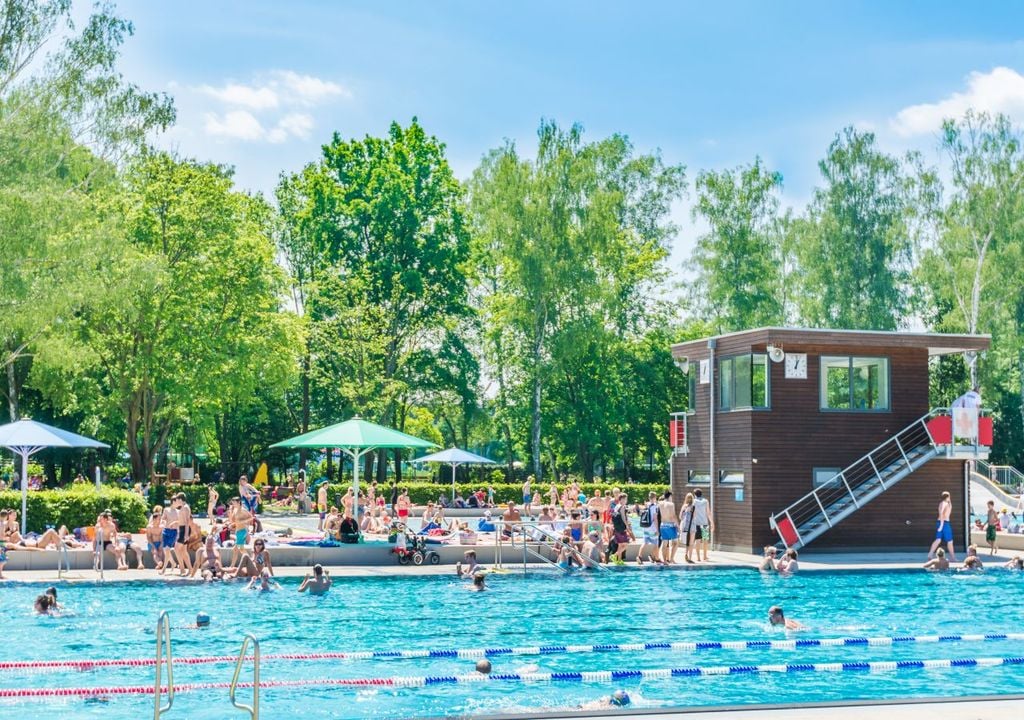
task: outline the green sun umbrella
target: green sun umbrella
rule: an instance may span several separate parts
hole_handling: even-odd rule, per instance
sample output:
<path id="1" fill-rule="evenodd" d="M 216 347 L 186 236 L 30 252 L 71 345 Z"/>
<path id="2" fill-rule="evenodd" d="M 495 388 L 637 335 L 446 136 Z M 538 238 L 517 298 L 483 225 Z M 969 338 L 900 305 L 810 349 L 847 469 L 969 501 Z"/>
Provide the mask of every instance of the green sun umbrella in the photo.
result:
<path id="1" fill-rule="evenodd" d="M 330 448 L 338 448 L 353 460 L 353 494 L 354 517 L 358 520 L 359 459 L 367 453 L 377 449 L 402 448 L 426 448 L 437 447 L 434 443 L 360 418 L 356 416 L 349 420 L 276 443 L 270 447 L 307 448 L 319 449 Z"/>

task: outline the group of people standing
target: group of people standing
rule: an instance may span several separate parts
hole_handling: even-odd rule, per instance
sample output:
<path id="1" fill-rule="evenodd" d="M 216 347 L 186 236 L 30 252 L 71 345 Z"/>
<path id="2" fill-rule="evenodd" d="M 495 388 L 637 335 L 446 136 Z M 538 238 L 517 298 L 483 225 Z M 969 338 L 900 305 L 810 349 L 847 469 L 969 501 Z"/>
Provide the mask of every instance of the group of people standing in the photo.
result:
<path id="1" fill-rule="evenodd" d="M 663 564 L 674 564 L 677 550 L 681 543 L 685 550 L 684 559 L 686 563 L 707 562 L 709 558 L 708 551 L 714 529 L 710 504 L 699 488 L 685 495 L 682 506 L 677 510 L 671 491 L 666 491 L 659 500 L 655 492 L 649 493 L 648 500 L 640 512 L 640 524 L 644 537 L 637 559 L 638 564 L 643 564 L 646 555 L 647 560 Z"/>

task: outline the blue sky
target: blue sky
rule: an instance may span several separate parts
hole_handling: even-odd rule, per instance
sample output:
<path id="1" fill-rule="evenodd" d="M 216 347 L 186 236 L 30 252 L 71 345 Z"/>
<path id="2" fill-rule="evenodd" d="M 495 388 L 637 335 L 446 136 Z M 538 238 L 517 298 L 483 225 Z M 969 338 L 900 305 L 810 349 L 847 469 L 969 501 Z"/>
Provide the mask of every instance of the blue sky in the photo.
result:
<path id="1" fill-rule="evenodd" d="M 125 76 L 149 89 L 171 92 L 179 109 L 179 124 L 158 142 L 188 155 L 234 165 L 240 186 L 270 194 L 281 171 L 292 171 L 317 158 L 320 146 L 336 131 L 347 138 L 384 133 L 392 119 L 405 123 L 415 116 L 446 144 L 457 175 L 468 177 L 483 153 L 510 137 L 529 151 L 540 118 L 582 123 L 592 138 L 622 131 L 643 151 L 660 149 L 666 161 L 686 163 L 691 180 L 699 169 L 733 167 L 759 156 L 784 175 L 786 203 L 801 207 L 817 183 L 817 163 L 834 134 L 848 123 L 875 130 L 883 147 L 897 153 L 912 148 L 933 151 L 941 118 L 970 106 L 1024 116 L 1024 4 L 929 2 L 617 2 L 548 0 L 544 2 L 336 2 L 241 0 L 216 2 L 121 0 L 118 10 L 135 23 L 136 33 L 125 48 L 122 65 Z M 691 222 L 685 201 L 673 213 L 683 227 L 672 254 L 673 269 L 679 272 L 701 228 Z"/>

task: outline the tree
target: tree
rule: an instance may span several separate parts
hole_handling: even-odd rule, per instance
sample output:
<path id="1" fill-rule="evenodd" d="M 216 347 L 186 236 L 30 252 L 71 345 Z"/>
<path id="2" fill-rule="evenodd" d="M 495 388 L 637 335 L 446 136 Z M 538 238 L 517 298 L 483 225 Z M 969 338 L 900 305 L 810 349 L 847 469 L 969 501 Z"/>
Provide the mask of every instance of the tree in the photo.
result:
<path id="1" fill-rule="evenodd" d="M 43 338 L 73 316 L 89 299 L 97 260 L 108 253 L 106 220 L 98 208 L 97 196 L 110 189 L 115 163 L 140 145 L 152 130 L 166 127 L 175 118 L 172 103 L 166 96 L 146 93 L 125 81 L 115 68 L 120 46 L 133 30 L 131 24 L 116 16 L 108 5 L 98 5 L 77 34 L 71 22 L 70 0 L 0 0 L 0 309 L 0 363 L 7 373 L 6 398 L 12 420 L 19 414 L 19 393 Z M 65 350 L 42 360 L 60 363 L 69 355 Z"/>
<path id="2" fill-rule="evenodd" d="M 831 142 L 826 157 L 818 164 L 826 185 L 816 190 L 808 211 L 809 226 L 796 250 L 799 269 L 797 282 L 802 292 L 798 302 L 802 319 L 812 326 L 860 329 L 893 330 L 901 325 L 908 309 L 908 286 L 912 247 L 906 223 L 908 182 L 899 161 L 879 151 L 872 133 L 847 128 Z"/>
<path id="3" fill-rule="evenodd" d="M 564 381 L 571 391 L 564 396 L 592 409 L 593 396 L 570 392 L 589 382 L 594 369 L 592 350 L 611 338 L 644 330 L 650 291 L 663 275 L 667 241 L 675 229 L 667 220 L 670 205 L 684 190 L 684 169 L 680 166 L 665 166 L 657 155 L 636 155 L 627 138 L 618 135 L 592 143 L 584 143 L 580 125 L 563 132 L 556 124 L 543 121 L 538 132 L 538 149 L 535 161 L 522 160 L 511 142 L 487 155 L 470 183 L 470 200 L 482 278 L 480 301 L 491 364 L 499 368 L 499 402 L 507 404 L 508 381 L 518 376 L 530 407 L 528 446 L 536 479 L 542 480 L 544 385 Z M 577 452 L 585 471 L 593 439 L 584 423 L 587 417 L 581 407 L 559 409 L 576 416 Z M 558 465 L 554 450 L 547 447 L 554 467 Z M 613 413 L 606 405 L 604 420 Z"/>
<path id="4" fill-rule="evenodd" d="M 700 272 L 697 286 L 699 298 L 721 332 L 783 323 L 784 318 L 781 237 L 778 226 L 779 192 L 782 182 L 781 174 L 766 170 L 758 157 L 752 165 L 722 172 L 704 171 L 696 179 L 697 203 L 693 210 L 694 217 L 704 219 L 711 229 L 698 240 L 693 259 Z"/>
<path id="5" fill-rule="evenodd" d="M 371 415 L 380 422 L 395 423 L 402 415 L 402 401 L 421 380 L 426 357 L 437 358 L 459 319 L 467 316 L 469 234 L 464 221 L 463 192 L 445 158 L 444 145 L 426 133 L 415 118 L 408 127 L 392 124 L 386 137 L 344 141 L 337 133 L 324 149 L 321 161 L 298 175 L 283 179 L 278 191 L 287 239 L 287 256 L 310 270 L 303 291 L 305 311 L 310 321 L 311 377 L 318 382 L 312 396 L 334 395 L 343 407 Z M 313 263 L 324 265 L 317 273 L 311 270 Z"/>
<path id="6" fill-rule="evenodd" d="M 79 319 L 78 329 L 87 346 L 107 409 L 123 414 L 126 426 L 126 447 L 136 479 L 151 477 L 155 454 L 165 443 L 176 422 L 190 418 L 194 424 L 245 401 L 261 387 L 281 386 L 296 363 L 292 351 L 298 340 L 289 316 L 280 312 L 279 299 L 284 276 L 274 261 L 274 247 L 268 233 L 270 212 L 263 200 L 233 191 L 230 171 L 220 166 L 177 159 L 167 153 L 145 153 L 129 169 L 115 212 L 123 218 L 125 243 L 96 280 L 102 284 L 104 302 L 88 309 Z"/>

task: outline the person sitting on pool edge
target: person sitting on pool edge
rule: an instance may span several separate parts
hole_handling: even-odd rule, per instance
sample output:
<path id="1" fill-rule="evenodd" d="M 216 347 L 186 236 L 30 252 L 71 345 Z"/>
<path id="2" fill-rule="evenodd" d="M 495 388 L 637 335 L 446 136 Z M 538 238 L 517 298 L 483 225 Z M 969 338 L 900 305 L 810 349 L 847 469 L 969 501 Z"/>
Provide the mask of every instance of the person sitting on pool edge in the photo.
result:
<path id="1" fill-rule="evenodd" d="M 775 605 L 769 608 L 768 613 L 770 624 L 774 627 L 783 627 L 788 630 L 797 630 L 806 629 L 806 626 L 794 620 L 785 618 L 782 606 Z"/>
<path id="2" fill-rule="evenodd" d="M 945 551 L 941 548 L 936 549 L 936 557 L 926 562 L 923 566 L 924 569 L 932 571 L 943 571 L 948 570 L 950 565 L 949 561 L 946 557 Z"/>

